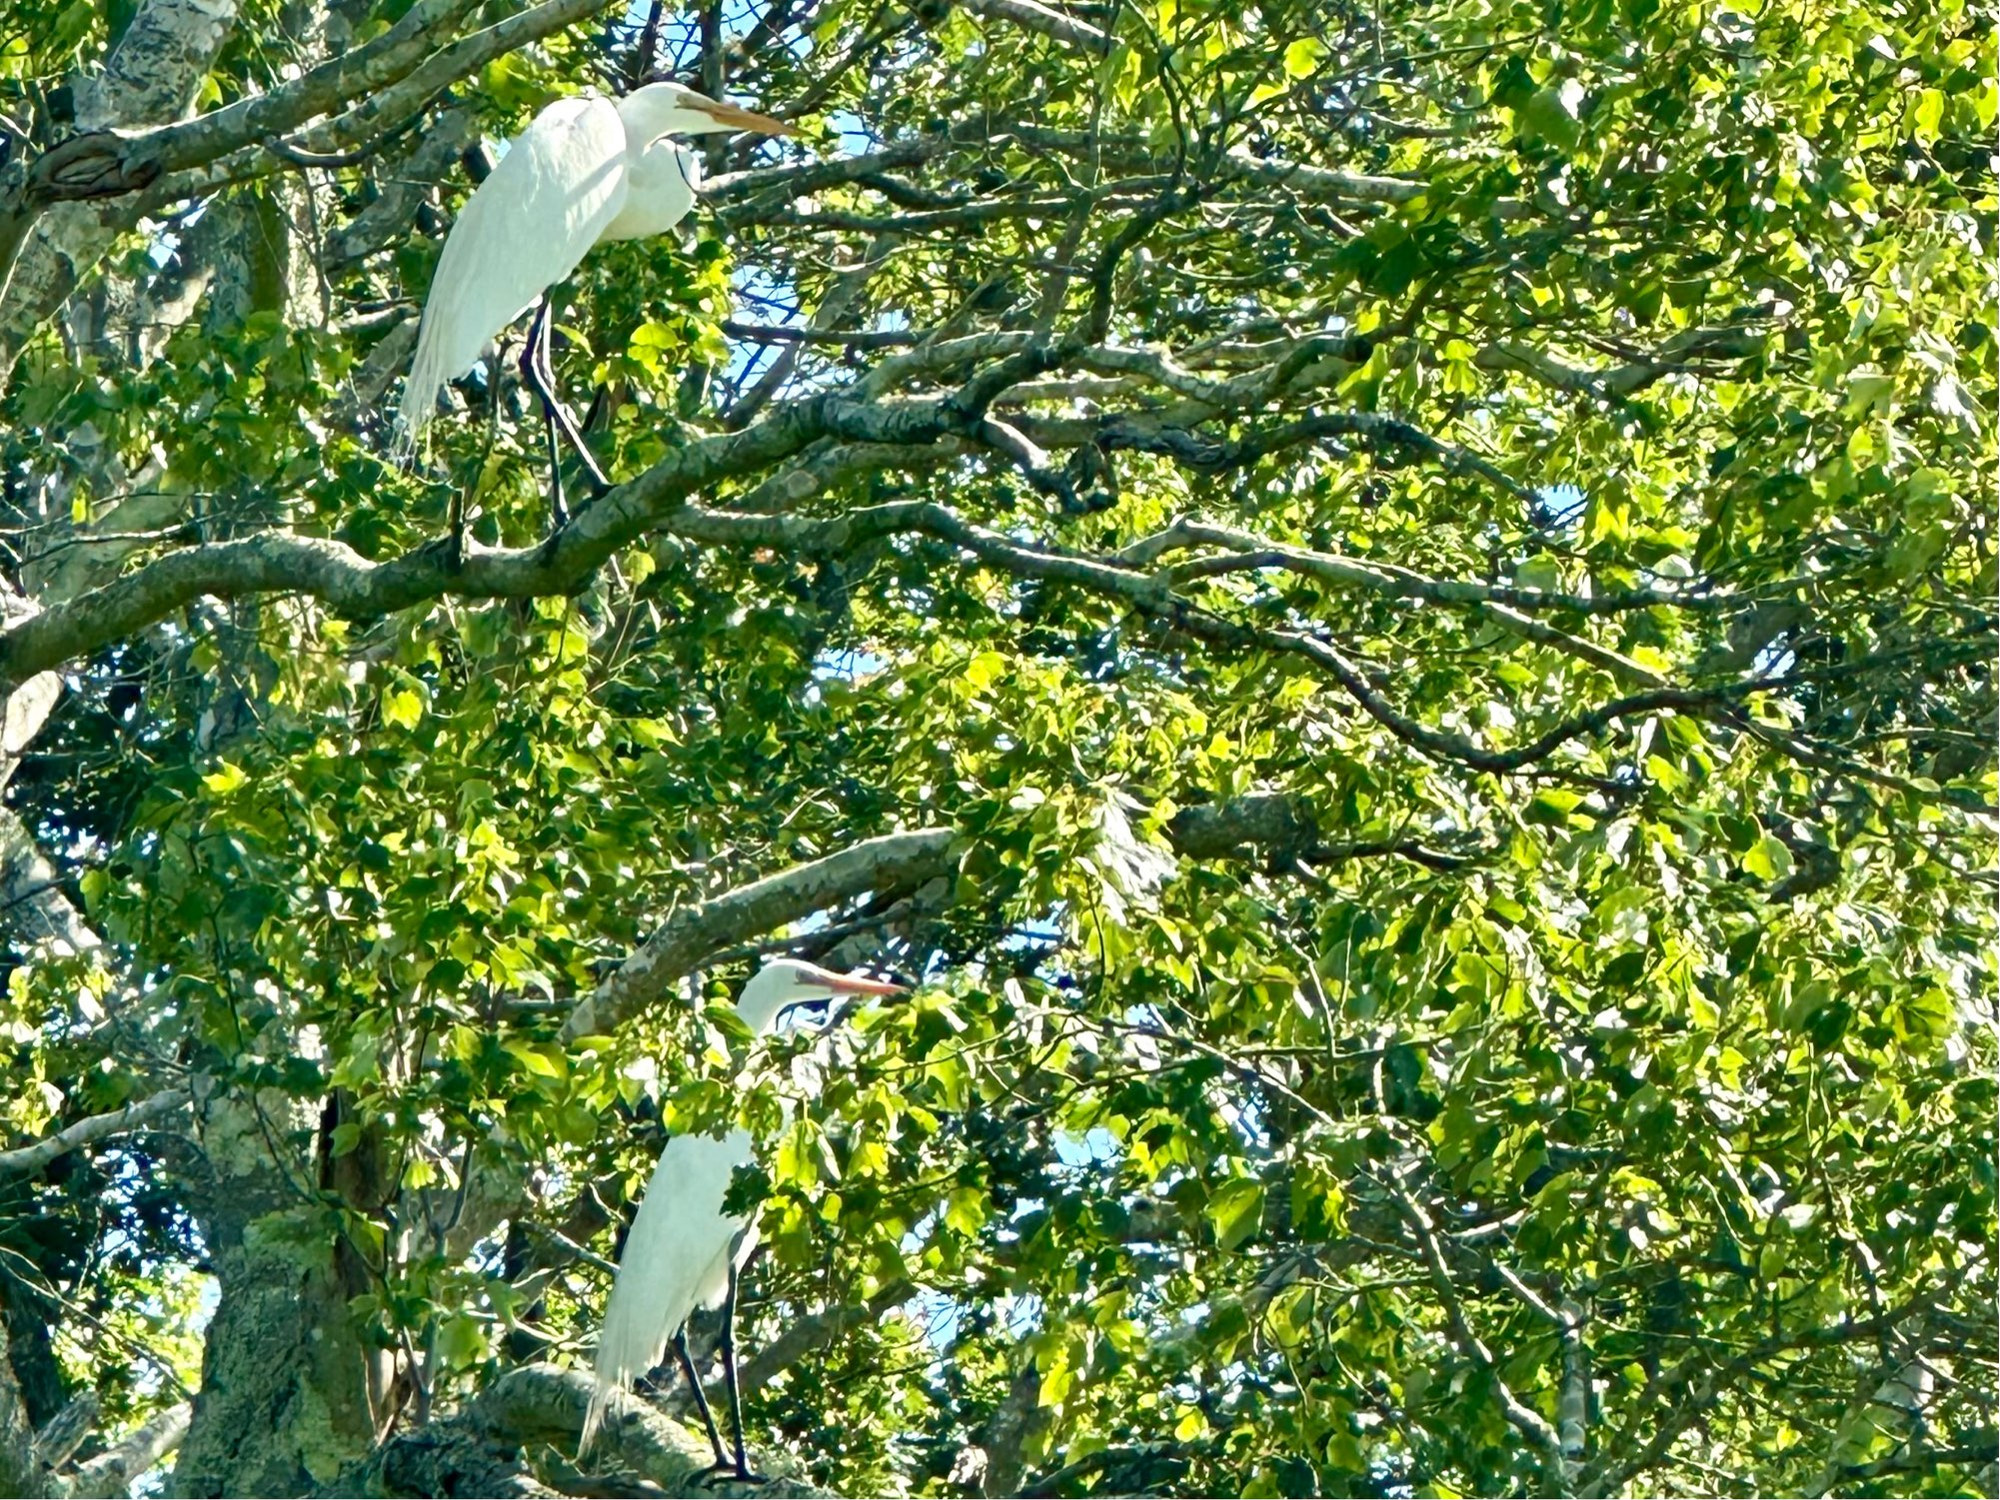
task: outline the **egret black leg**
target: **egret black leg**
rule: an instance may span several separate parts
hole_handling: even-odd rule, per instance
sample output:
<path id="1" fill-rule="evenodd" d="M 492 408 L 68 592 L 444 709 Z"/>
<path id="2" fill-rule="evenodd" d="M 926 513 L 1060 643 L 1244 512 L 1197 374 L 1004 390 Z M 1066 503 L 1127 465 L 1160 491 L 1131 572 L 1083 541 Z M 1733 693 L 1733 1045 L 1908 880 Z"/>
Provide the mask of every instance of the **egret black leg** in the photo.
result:
<path id="1" fill-rule="evenodd" d="M 601 494 L 612 486 L 585 441 L 580 429 L 566 407 L 555 394 L 556 386 L 550 349 L 552 343 L 546 323 L 552 316 L 552 297 L 545 294 L 543 310 L 543 336 L 538 345 L 539 376 L 550 393 L 550 410 L 564 437 L 576 452 L 587 472 L 596 493 Z"/>
<path id="2" fill-rule="evenodd" d="M 729 1271 L 727 1295 L 723 1311 L 721 1344 L 727 1392 L 732 1413 L 735 1466 L 734 1480 L 746 1483 L 768 1483 L 768 1477 L 752 1472 L 748 1465 L 745 1444 L 734 1331 L 738 1286 L 738 1272 L 733 1260 Z"/>
<path id="3" fill-rule="evenodd" d="M 549 497 L 552 537 L 566 525 L 568 518 L 562 483 L 556 417 L 558 403 L 551 380 L 544 377 L 545 345 L 551 303 L 546 293 L 538 306 L 520 357 L 520 369 L 524 382 L 536 396 L 542 409 L 545 445 L 550 470 Z"/>
<path id="4" fill-rule="evenodd" d="M 545 415 L 554 423 L 577 454 L 598 494 L 610 489 L 610 484 L 570 414 L 558 396 L 550 351 L 553 298 L 545 292 L 531 324 L 522 365 L 524 377 L 543 404 Z"/>
<path id="5" fill-rule="evenodd" d="M 455 574 L 461 569 L 464 554 L 465 514 L 465 491 L 455 486 L 447 501 L 446 530 L 441 554 L 446 570 Z"/>
<path id="6" fill-rule="evenodd" d="M 720 1471 L 729 1464 L 729 1458 L 701 1383 L 689 1354 L 684 1325 L 673 1337 L 673 1346 L 681 1369 L 687 1381 L 713 1449 L 715 1456 L 714 1470 Z"/>

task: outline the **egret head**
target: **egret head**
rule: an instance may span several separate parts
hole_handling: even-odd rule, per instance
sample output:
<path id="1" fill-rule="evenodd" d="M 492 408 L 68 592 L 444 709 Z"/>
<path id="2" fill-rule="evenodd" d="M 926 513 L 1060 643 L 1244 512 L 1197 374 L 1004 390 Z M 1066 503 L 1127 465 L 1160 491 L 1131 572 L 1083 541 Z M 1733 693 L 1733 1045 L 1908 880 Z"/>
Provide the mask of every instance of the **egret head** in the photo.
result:
<path id="1" fill-rule="evenodd" d="M 664 136 L 743 131 L 774 135 L 791 135 L 797 132 L 784 122 L 706 96 L 679 83 L 665 81 L 646 84 L 615 102 L 629 135 L 643 147 Z"/>
<path id="2" fill-rule="evenodd" d="M 797 1007 L 825 1004 L 841 996 L 893 996 L 905 993 L 904 987 L 855 975 L 841 975 L 799 959 L 779 958 L 768 961 L 745 985 L 737 1005 L 737 1013 L 753 1033 L 760 1035 L 775 1028 L 787 1012 Z"/>

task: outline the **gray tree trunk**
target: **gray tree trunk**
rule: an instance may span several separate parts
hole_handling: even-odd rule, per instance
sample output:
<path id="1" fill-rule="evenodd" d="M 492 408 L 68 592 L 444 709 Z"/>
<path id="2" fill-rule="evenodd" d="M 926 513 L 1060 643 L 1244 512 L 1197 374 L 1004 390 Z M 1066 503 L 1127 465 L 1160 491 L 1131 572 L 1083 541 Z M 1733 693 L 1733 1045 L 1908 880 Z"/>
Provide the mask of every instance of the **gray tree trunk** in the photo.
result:
<path id="1" fill-rule="evenodd" d="M 207 1335 L 201 1385 L 173 1478 L 173 1491 L 182 1496 L 276 1496 L 302 1493 L 331 1478 L 367 1451 L 376 1437 L 368 1393 L 366 1353 L 346 1300 L 359 1290 L 336 1258 L 325 1212 L 308 1200 L 310 1151 L 298 1163 L 280 1164 L 272 1150 L 309 1136 L 315 1124 L 282 1095 L 268 1091 L 255 1099 L 235 1094 L 212 1098 L 200 1112 L 199 1138 L 210 1179 L 197 1185 L 196 1198 L 219 1284 L 218 1308 Z"/>
<path id="2" fill-rule="evenodd" d="M 47 1493 L 46 1474 L 34 1453 L 34 1432 L 10 1361 L 4 1320 L 0 1320 L 0 1494 L 32 1500 Z"/>

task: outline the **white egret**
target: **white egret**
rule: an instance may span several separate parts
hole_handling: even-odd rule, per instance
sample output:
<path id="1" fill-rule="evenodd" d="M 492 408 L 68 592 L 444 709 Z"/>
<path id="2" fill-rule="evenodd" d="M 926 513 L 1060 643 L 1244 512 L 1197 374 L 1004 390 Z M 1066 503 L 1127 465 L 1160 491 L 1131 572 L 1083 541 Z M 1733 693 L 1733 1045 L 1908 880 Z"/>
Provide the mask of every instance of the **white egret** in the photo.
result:
<path id="1" fill-rule="evenodd" d="M 557 529 L 566 521 L 558 464 L 557 429 L 569 440 L 600 491 L 609 484 L 556 393 L 548 349 L 551 292 L 597 243 L 663 234 L 686 216 L 695 202 L 701 159 L 669 137 L 740 130 L 783 135 L 796 133 L 781 121 L 715 100 L 676 83 L 656 81 L 614 101 L 592 93 L 560 99 L 543 108 L 469 198 L 449 232 L 432 281 L 398 418 L 399 443 L 413 448 L 447 382 L 469 371 L 492 340 L 531 306 L 537 308 L 520 361 L 524 378 L 542 404 L 551 469 L 551 504 Z"/>
<path id="2" fill-rule="evenodd" d="M 721 1138 L 682 1134 L 667 1141 L 626 1239 L 599 1336 L 595 1364 L 596 1385 L 578 1451 L 588 1449 L 613 1394 L 659 1363 L 670 1340 L 714 1449 L 716 1473 L 732 1467 L 687 1348 L 684 1325 L 695 1308 L 724 1308 L 721 1350 L 733 1426 L 733 1477 L 753 1481 L 746 1459 L 733 1329 L 738 1271 L 756 1245 L 754 1220 L 725 1213 L 723 1205 L 735 1170 L 754 1161 L 751 1135 L 738 1127 Z M 796 1008 L 827 1003 L 842 995 L 888 996 L 904 993 L 901 986 L 833 972 L 799 960 L 777 959 L 766 963 L 744 987 L 735 1009 L 747 1027 L 759 1038 L 776 1030 L 785 1015 Z"/>

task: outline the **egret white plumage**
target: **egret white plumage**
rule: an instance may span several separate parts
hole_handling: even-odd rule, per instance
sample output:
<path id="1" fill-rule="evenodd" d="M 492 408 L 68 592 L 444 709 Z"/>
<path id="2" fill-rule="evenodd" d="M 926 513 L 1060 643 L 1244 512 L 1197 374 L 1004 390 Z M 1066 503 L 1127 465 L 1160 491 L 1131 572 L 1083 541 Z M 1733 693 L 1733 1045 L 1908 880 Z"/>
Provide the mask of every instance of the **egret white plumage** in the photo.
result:
<path id="1" fill-rule="evenodd" d="M 487 344 L 532 306 L 537 309 L 521 359 L 522 375 L 543 406 L 555 526 L 566 520 L 558 463 L 557 430 L 568 439 L 600 491 L 609 483 L 557 396 L 548 347 L 551 292 L 598 243 L 664 234 L 687 215 L 696 200 L 701 158 L 669 137 L 728 131 L 793 134 L 792 128 L 775 119 L 715 100 L 676 83 L 657 81 L 614 101 L 591 93 L 557 100 L 540 111 L 466 203 L 448 234 L 429 292 L 398 418 L 399 442 L 411 447 L 433 415 L 445 385 L 474 366 Z"/>
<path id="2" fill-rule="evenodd" d="M 756 1245 L 755 1222 L 723 1211 L 733 1171 L 754 1161 L 751 1135 L 738 1127 L 720 1138 L 684 1134 L 669 1140 L 654 1171 L 625 1242 L 598 1341 L 595 1368 L 596 1386 L 584 1425 L 579 1451 L 589 1448 L 612 1396 L 659 1363 L 670 1340 L 714 1449 L 716 1473 L 731 1467 L 737 1480 L 754 1479 L 746 1460 L 733 1328 L 738 1271 Z M 776 959 L 764 965 L 744 987 L 735 1009 L 755 1037 L 773 1033 L 789 1011 L 846 996 L 903 994 L 902 987 L 853 975 L 841 975 L 796 959 Z M 724 1308 L 721 1350 L 733 1425 L 733 1456 L 726 1451 L 687 1348 L 684 1325 L 695 1308 Z"/>

